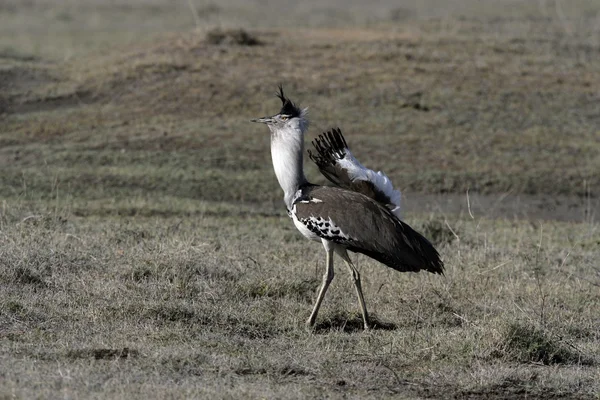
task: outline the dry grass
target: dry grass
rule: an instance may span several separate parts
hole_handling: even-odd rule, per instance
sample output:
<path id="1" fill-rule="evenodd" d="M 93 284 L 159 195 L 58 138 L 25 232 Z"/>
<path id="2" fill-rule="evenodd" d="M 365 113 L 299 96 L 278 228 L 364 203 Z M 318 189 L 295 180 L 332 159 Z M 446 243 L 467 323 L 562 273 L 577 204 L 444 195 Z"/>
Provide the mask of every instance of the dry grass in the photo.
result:
<path id="1" fill-rule="evenodd" d="M 394 395 L 432 397 L 510 398 L 519 395 L 529 398 L 571 396 L 593 398 L 598 391 L 598 319 L 600 277 L 597 268 L 599 234 L 596 226 L 569 223 L 462 220 L 452 224 L 460 239 L 438 242 L 448 267 L 445 277 L 396 273 L 364 257 L 358 257 L 368 303 L 379 325 L 372 332 L 363 332 L 351 284 L 341 269 L 328 296 L 315 333 L 306 332 L 303 322 L 310 310 L 323 265 L 322 253 L 299 237 L 282 214 L 271 219 L 257 213 L 210 216 L 129 217 L 81 218 L 59 210 L 27 217 L 26 211 L 9 205 L 4 210 L 0 240 L 1 319 L 3 392 L 25 397 L 80 396 L 137 397 L 193 396 L 280 397 L 287 391 L 298 398 L 317 395 L 375 397 Z"/>
<path id="2" fill-rule="evenodd" d="M 95 0 L 78 2 L 4 2 L 0 12 L 0 74 L 0 397 L 219 398 L 595 398 L 599 397 L 600 231 L 597 223 L 600 158 L 598 6 L 593 2 L 521 2 L 437 1 L 348 5 L 342 13 L 334 1 L 294 3 L 284 14 L 275 6 L 262 12 L 239 2 L 199 3 L 178 3 L 149 0 L 104 5 Z M 290 97 L 311 108 L 311 136 L 339 124 L 361 162 L 386 172 L 406 193 L 407 221 L 437 244 L 448 268 L 445 277 L 396 273 L 366 258 L 358 257 L 368 304 L 378 328 L 363 333 L 351 284 L 341 268 L 325 301 L 315 333 L 304 328 L 323 269 L 324 255 L 318 245 L 306 242 L 287 219 L 270 165 L 267 132 L 247 120 L 277 111 L 277 99 L 269 97 L 278 83 L 284 83 Z M 38 27 L 47 20 L 56 21 L 41 32 Z M 315 168 L 308 165 L 308 176 L 317 177 Z"/>

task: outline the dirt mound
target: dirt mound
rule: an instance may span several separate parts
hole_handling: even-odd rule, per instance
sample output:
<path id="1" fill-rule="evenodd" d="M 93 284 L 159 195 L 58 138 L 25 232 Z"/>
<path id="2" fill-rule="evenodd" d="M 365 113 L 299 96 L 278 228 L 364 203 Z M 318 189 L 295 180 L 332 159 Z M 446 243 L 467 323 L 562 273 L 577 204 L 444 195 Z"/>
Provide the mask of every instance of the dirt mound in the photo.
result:
<path id="1" fill-rule="evenodd" d="M 206 41 L 211 44 L 237 45 L 246 46 L 252 46 L 261 45 L 262 43 L 257 37 L 242 29 L 223 30 L 219 28 L 207 31 L 206 37 Z"/>

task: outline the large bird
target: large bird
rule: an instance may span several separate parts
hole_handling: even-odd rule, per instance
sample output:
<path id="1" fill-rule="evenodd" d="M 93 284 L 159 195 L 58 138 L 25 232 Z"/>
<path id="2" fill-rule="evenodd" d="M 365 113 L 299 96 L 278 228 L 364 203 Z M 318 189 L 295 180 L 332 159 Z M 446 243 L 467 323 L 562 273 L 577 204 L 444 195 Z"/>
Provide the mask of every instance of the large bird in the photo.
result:
<path id="1" fill-rule="evenodd" d="M 314 326 L 321 303 L 334 276 L 333 252 L 337 253 L 345 262 L 350 271 L 357 294 L 365 329 L 369 329 L 369 320 L 361 285 L 360 275 L 346 251 L 362 253 L 398 271 L 416 272 L 423 270 L 437 274 L 443 274 L 443 262 L 433 245 L 424 237 L 400 219 L 400 192 L 394 188 L 389 178 L 381 172 L 375 172 L 363 166 L 352 154 L 339 128 L 322 134 L 313 143 L 316 153 L 309 152 L 309 156 L 316 163 L 321 173 L 337 187 L 315 185 L 307 182 L 303 169 L 304 135 L 308 127 L 307 109 L 301 109 L 285 96 L 281 85 L 277 94 L 282 103 L 281 110 L 275 115 L 251 120 L 267 124 L 271 134 L 271 156 L 276 177 L 284 193 L 284 201 L 289 215 L 297 228 L 306 238 L 321 242 L 326 250 L 326 268 L 314 307 L 306 323 L 310 327 Z"/>

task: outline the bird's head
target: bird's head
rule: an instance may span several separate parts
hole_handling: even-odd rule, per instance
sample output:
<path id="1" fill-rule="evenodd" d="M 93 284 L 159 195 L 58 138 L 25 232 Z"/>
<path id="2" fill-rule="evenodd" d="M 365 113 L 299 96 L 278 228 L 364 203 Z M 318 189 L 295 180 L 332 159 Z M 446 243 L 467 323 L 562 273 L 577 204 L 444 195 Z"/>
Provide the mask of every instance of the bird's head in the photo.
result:
<path id="1" fill-rule="evenodd" d="M 265 123 L 273 134 L 285 131 L 294 131 L 303 134 L 308 128 L 307 108 L 301 109 L 285 96 L 281 84 L 279 87 L 279 91 L 276 95 L 282 102 L 282 107 L 278 114 L 272 116 L 259 118 L 251 120 L 253 122 Z"/>

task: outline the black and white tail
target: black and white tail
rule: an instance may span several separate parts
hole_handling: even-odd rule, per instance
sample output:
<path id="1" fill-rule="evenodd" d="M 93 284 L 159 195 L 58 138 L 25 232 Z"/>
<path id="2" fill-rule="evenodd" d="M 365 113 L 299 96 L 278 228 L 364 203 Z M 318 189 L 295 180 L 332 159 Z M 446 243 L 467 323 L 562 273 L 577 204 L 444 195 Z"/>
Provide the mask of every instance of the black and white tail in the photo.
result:
<path id="1" fill-rule="evenodd" d="M 376 172 L 363 166 L 352 154 L 339 128 L 336 128 L 322 134 L 312 142 L 317 153 L 308 152 L 309 156 L 326 178 L 339 187 L 361 193 L 387 206 L 396 216 L 400 218 L 400 209 L 401 195 L 400 191 L 394 188 L 390 179 L 381 171 Z"/>

